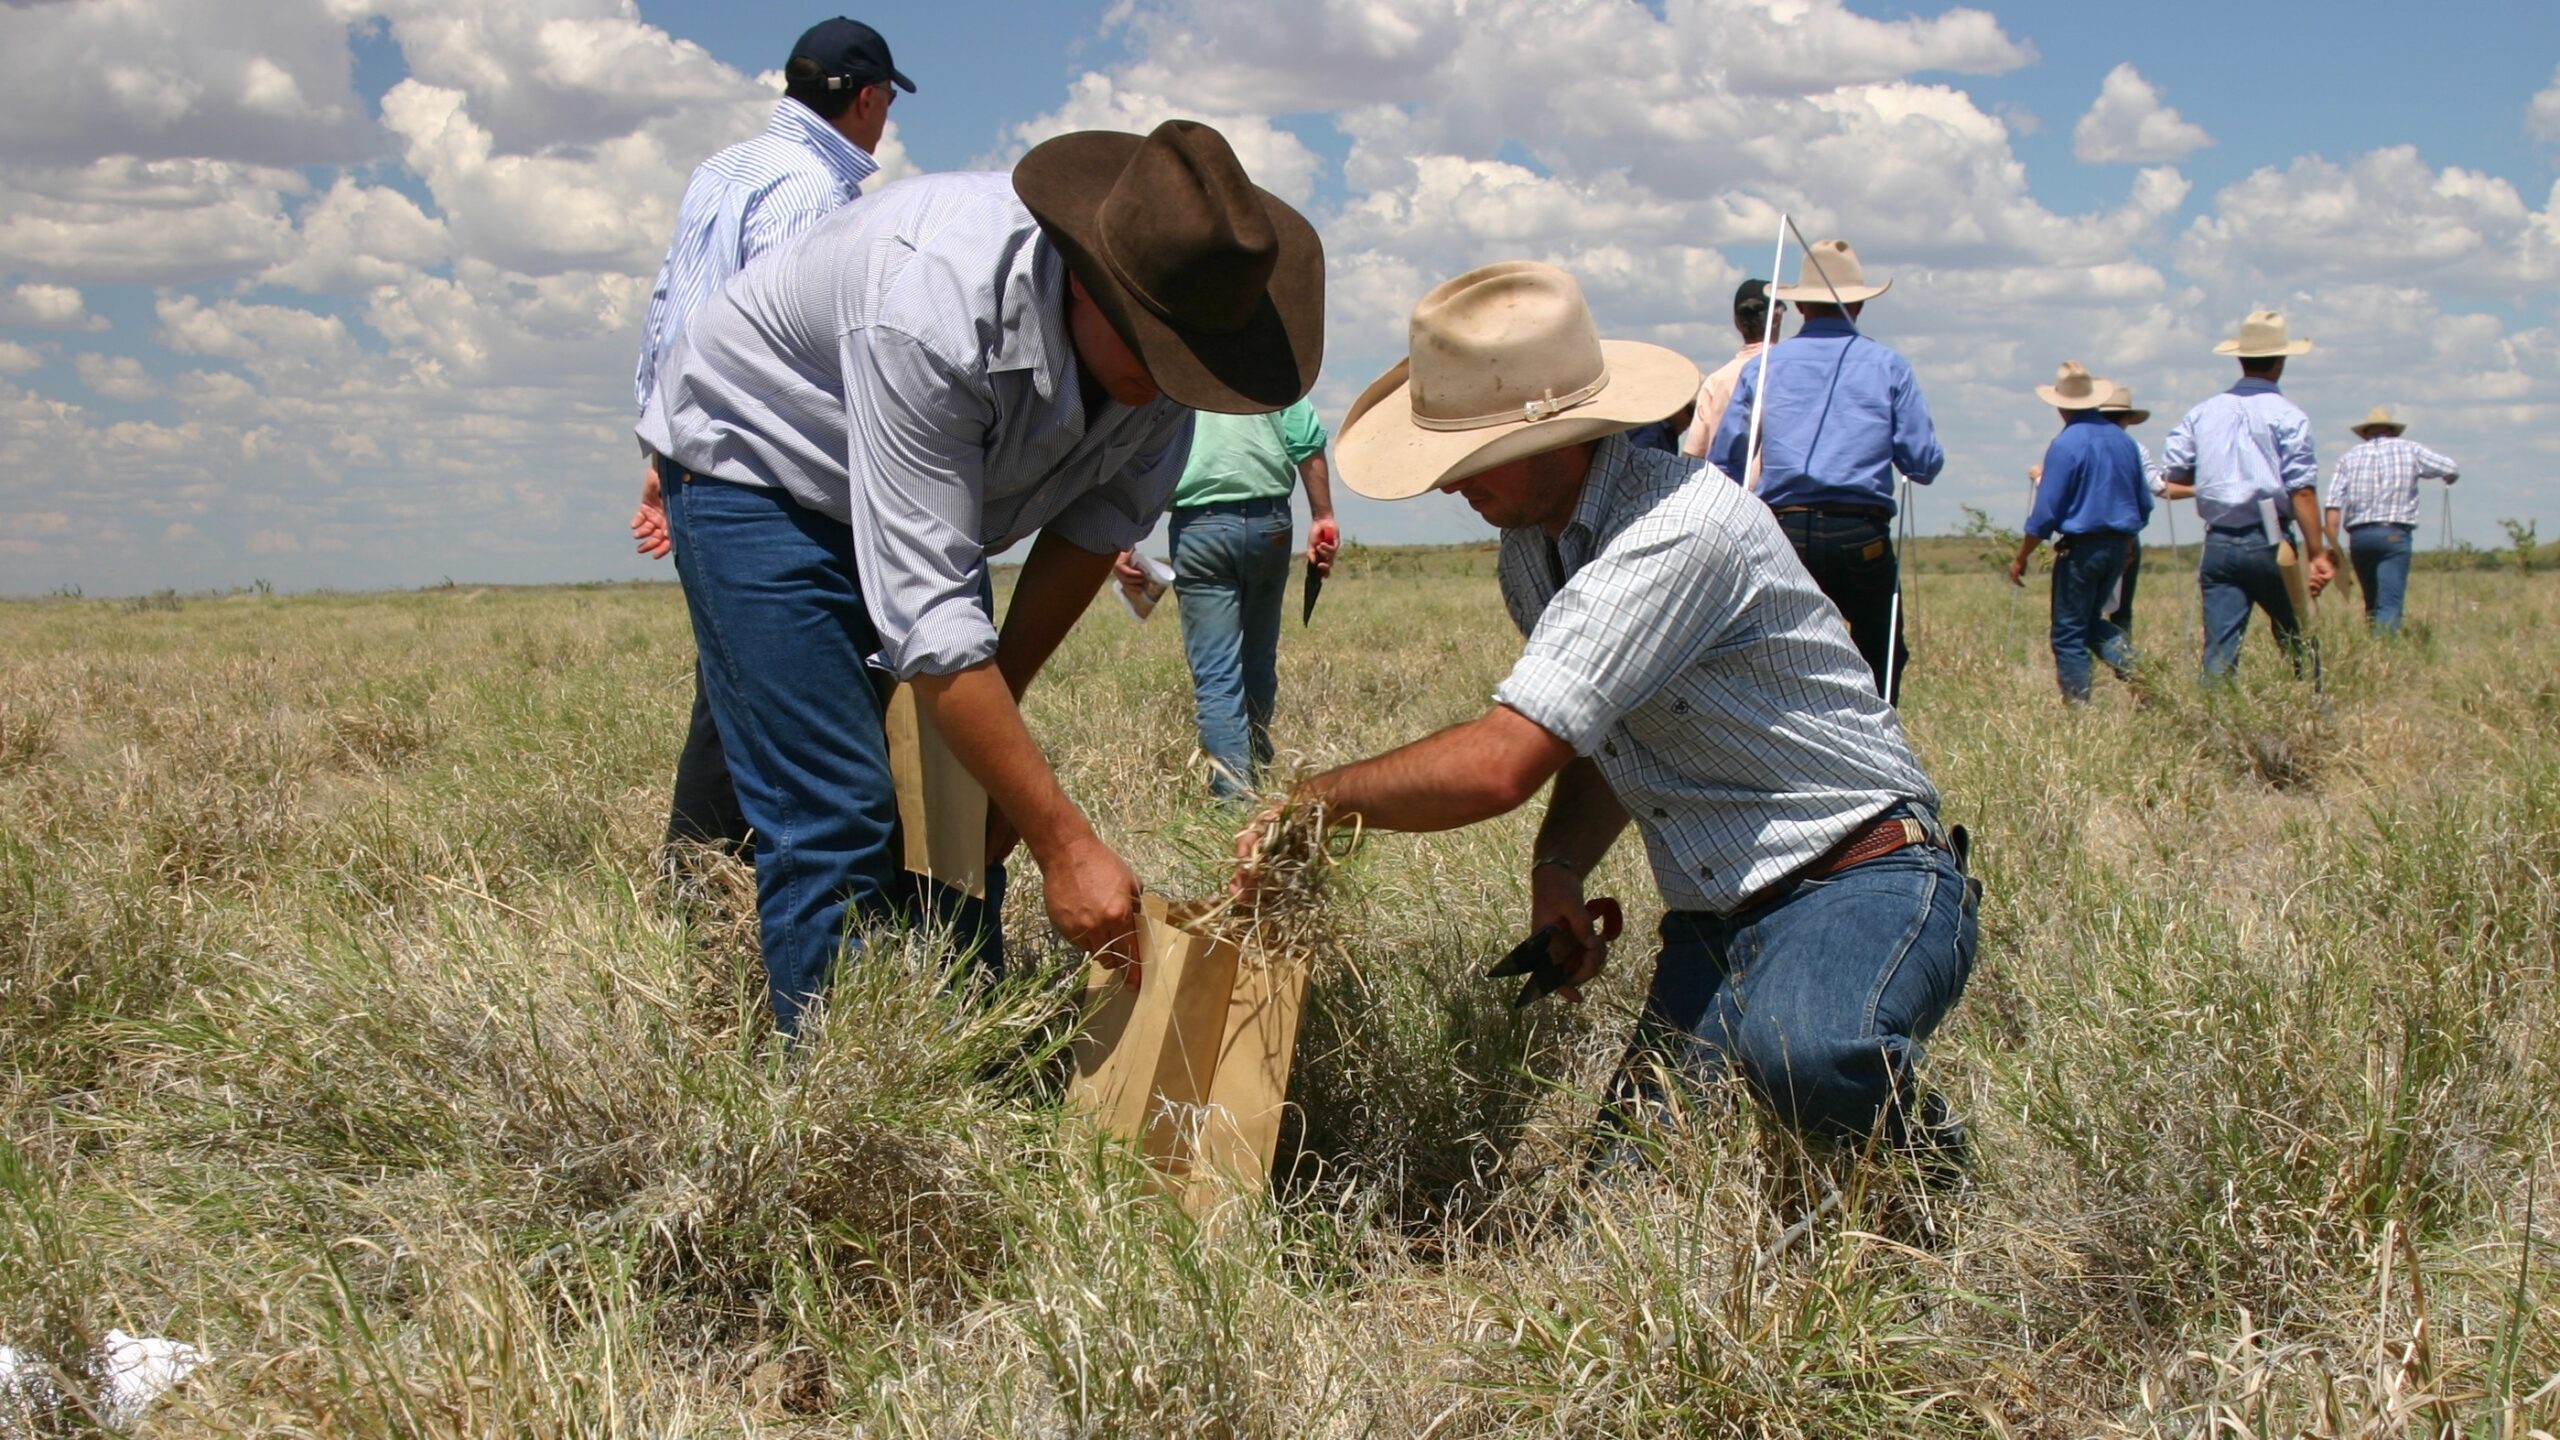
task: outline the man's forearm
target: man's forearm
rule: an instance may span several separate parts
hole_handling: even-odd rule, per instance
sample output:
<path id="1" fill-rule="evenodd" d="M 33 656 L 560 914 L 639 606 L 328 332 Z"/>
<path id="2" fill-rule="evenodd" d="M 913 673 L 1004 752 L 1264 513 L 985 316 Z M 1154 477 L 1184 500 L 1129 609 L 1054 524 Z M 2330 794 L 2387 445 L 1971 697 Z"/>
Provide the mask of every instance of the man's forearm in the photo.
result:
<path id="1" fill-rule="evenodd" d="M 1369 827 L 1418 833 L 1460 828 L 1516 809 L 1575 757 L 1569 746 L 1517 712 L 1499 705 L 1483 717 L 1448 728 L 1386 754 L 1313 777 L 1300 786 L 1301 793 L 1324 799 L 1330 812 L 1345 819 L 1356 814 Z"/>
<path id="2" fill-rule="evenodd" d="M 912 682 L 920 707 L 967 770 L 975 777 L 1044 867 L 1065 846 L 1092 835 L 1090 824 L 1065 793 L 1024 724 L 1013 692 L 995 661 L 987 661 L 949 675 L 918 675 Z"/>
<path id="3" fill-rule="evenodd" d="M 1333 517 L 1334 509 L 1330 488 L 1329 471 L 1323 455 L 1317 454 L 1309 457 L 1298 465 L 1298 471 L 1307 496 L 1311 520 L 1322 520 Z"/>
<path id="4" fill-rule="evenodd" d="M 1020 698 L 1111 573 L 1114 556 L 1094 554 L 1044 531 L 1036 538 L 1019 576 L 1000 631 L 996 663 L 1013 697 Z"/>
<path id="5" fill-rule="evenodd" d="M 2305 536 L 2311 550 L 2310 559 L 2327 553 L 2327 541 L 2322 524 L 2322 512 L 2314 488 L 2306 487 L 2290 492 L 2290 501 L 2294 517 Z"/>
<path id="6" fill-rule="evenodd" d="M 1578 756 L 1558 773 L 1546 816 L 1538 833 L 1532 864 L 1560 860 L 1579 876 L 1589 876 L 1628 824 L 1628 815 L 1594 761 Z"/>

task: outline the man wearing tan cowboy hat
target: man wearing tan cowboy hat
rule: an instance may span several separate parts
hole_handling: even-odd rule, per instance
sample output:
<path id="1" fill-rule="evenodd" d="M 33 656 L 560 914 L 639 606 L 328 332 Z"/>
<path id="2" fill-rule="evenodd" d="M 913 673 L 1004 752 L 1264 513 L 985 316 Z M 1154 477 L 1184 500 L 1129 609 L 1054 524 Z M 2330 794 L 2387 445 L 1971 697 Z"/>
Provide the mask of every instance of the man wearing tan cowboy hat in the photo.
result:
<path id="1" fill-rule="evenodd" d="M 1576 281 L 1544 263 L 1506 262 L 1467 273 L 1430 291 L 1411 316 L 1410 355 L 1360 396 L 1337 440 L 1338 470 L 1352 489 L 1381 501 L 1451 490 L 1503 532 L 1499 586 L 1526 648 L 1485 715 L 1304 782 L 1300 792 L 1380 830 L 1439 831 L 1493 819 L 1555 785 L 1528 869 L 1533 927 L 1562 926 L 1573 984 L 1590 982 L 1604 959 L 1585 905 L 1584 880 L 1632 820 L 1643 837 L 1667 913 L 1649 997 L 1610 1112 L 1628 1119 L 1664 1094 L 1653 1077 L 1738 1071 L 1778 1112 L 1808 1131 L 1852 1144 L 1879 1133 L 1887 1143 L 1931 1152 L 1961 1144 L 1961 1131 L 1917 1083 L 1921 1043 L 1961 995 L 1976 943 L 1974 898 L 1936 813 L 1939 799 L 1830 604 L 1813 584 L 1767 507 L 1692 460 L 1632 445 L 1623 432 L 1675 412 L 1695 394 L 1695 367 L 1661 347 L 1599 338 Z M 1259 842 L 1259 823 L 1238 839 L 1243 854 Z"/>
<path id="2" fill-rule="evenodd" d="M 2325 516 L 2329 545 L 2335 550 L 2343 527 L 2370 626 L 2379 633 L 2396 633 L 2400 627 L 2414 532 L 2419 519 L 2418 483 L 2432 478 L 2449 485 L 2458 481 L 2458 468 L 2452 459 L 2402 437 L 2405 429 L 2384 406 L 2375 406 L 2353 430 L 2361 442 L 2343 454 L 2333 471 Z"/>
<path id="3" fill-rule="evenodd" d="M 2169 499 L 2193 497 L 2207 532 L 2199 571 L 2204 629 L 2202 668 L 2208 677 L 2226 676 L 2235 669 L 2252 607 L 2265 610 L 2276 638 L 2300 668 L 2301 626 L 2279 557 L 2297 526 L 2309 555 L 2308 593 L 2315 597 L 2334 575 L 2334 562 L 2323 540 L 2316 491 L 2316 461 L 2310 421 L 2278 388 L 2287 357 L 2311 350 L 2311 340 L 2290 338 L 2282 313 L 2262 309 L 2247 316 L 2237 337 L 2216 344 L 2215 353 L 2237 357 L 2243 376 L 2232 388 L 2193 407 L 2164 442 L 2163 477 Z"/>
<path id="4" fill-rule="evenodd" d="M 701 308 L 665 372 L 640 434 L 670 465 L 667 511 L 715 714 L 757 842 L 759 917 L 772 1001 L 786 1031 L 825 983 L 848 923 L 900 910 L 894 790 L 869 661 L 912 683 L 919 709 L 991 798 L 990 865 L 1022 838 L 1042 872 L 1049 918 L 1087 952 L 1126 955 L 1140 887 L 1064 792 L 1025 726 L 1016 701 L 1098 589 L 1116 553 L 1145 534 L 1164 510 L 1188 449 L 1194 408 L 1245 414 L 1284 408 L 1311 388 L 1321 356 L 1324 266 L 1315 231 L 1288 205 L 1253 185 L 1218 131 L 1177 120 L 1146 135 L 1083 131 L 1043 142 L 1006 174 L 929 175 L 885 187 L 744 272 Z M 1034 534 L 1001 636 L 989 614 L 988 557 Z"/>
<path id="5" fill-rule="evenodd" d="M 2092 653 L 2123 679 L 2129 679 L 2136 658 L 2128 637 L 2104 615 L 2122 583 L 2127 557 L 2149 515 L 2151 500 L 2135 442 L 2101 407 L 2122 388 L 2092 377 L 2078 361 L 2062 363 L 2054 384 L 2036 387 L 2037 396 L 2062 414 L 2063 428 L 2048 447 L 2020 544 L 2007 572 L 2013 586 L 2023 586 L 2026 565 L 2040 544 L 2053 538 L 2056 555 L 2051 584 L 2051 643 L 2059 685 L 2066 703 L 2085 704 L 2090 699 Z"/>
<path id="6" fill-rule="evenodd" d="M 1797 285 L 1774 288 L 1772 298 L 1795 306 L 1803 319 L 1798 334 L 1767 352 L 1764 390 L 1760 363 L 1744 367 L 1706 457 L 1729 477 L 1746 477 L 1755 397 L 1762 395 L 1758 495 L 1778 514 L 1784 532 L 1823 593 L 1836 604 L 1882 695 L 1899 697 L 1899 672 L 1909 663 L 1895 608 L 1899 569 L 1889 533 L 1896 512 L 1895 471 L 1919 485 L 1933 482 L 1946 462 L 1915 377 L 1903 356 L 1858 332 L 1855 323 L 1866 301 L 1886 292 L 1892 281 L 1869 282 L 1847 241 L 1818 241 L 1807 252 Z"/>

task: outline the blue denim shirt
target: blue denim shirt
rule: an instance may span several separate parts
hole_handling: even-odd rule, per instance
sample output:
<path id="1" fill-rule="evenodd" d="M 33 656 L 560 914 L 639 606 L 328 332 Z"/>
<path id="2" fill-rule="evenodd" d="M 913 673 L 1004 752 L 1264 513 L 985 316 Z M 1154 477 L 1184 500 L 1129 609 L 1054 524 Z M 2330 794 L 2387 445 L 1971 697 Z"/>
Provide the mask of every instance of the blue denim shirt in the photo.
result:
<path id="1" fill-rule="evenodd" d="M 1768 398 L 1761 423 L 1761 498 L 1771 505 L 1844 504 L 1895 508 L 1893 471 L 1923 485 L 1935 480 L 1946 460 L 1910 365 L 1895 350 L 1862 336 L 1846 318 L 1824 317 L 1807 320 L 1797 335 L 1778 344 L 1766 356 Z M 1751 415 L 1760 382 L 1760 366 L 1745 366 L 1707 456 L 1728 478 L 1746 475 Z"/>
<path id="2" fill-rule="evenodd" d="M 2137 534 L 2149 520 L 2151 501 L 2138 446 L 2113 419 L 2094 410 L 2075 412 L 2049 445 L 2024 532 L 2039 539 L 2106 532 Z"/>

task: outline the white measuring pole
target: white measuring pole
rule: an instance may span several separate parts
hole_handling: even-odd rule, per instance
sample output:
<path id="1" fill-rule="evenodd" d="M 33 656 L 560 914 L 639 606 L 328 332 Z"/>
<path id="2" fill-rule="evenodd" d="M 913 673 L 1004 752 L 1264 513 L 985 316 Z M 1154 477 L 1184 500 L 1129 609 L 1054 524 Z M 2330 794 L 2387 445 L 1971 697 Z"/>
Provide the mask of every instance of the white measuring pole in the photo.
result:
<path id="1" fill-rule="evenodd" d="M 1764 320 L 1764 330 L 1746 449 L 1745 476 L 1734 477 L 1743 482 L 1749 491 L 1757 493 L 1760 483 L 1759 455 L 1762 411 L 1766 392 L 1766 375 L 1770 350 L 1773 346 L 1778 304 L 1774 299 L 1768 299 Z M 1782 211 L 1768 286 L 1773 289 L 1780 283 L 1787 232 L 1791 225 Z"/>

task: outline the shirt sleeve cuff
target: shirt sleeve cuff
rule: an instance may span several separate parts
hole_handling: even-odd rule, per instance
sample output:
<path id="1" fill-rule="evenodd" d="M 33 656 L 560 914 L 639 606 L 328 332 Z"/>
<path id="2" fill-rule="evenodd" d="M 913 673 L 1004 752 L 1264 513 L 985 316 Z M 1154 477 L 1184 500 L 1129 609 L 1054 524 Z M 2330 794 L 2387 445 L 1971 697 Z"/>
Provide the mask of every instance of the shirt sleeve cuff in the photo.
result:
<path id="1" fill-rule="evenodd" d="M 1569 745 L 1579 755 L 1588 757 L 1598 749 L 1616 718 L 1606 710 L 1588 677 L 1543 656 L 1524 655 L 1494 693 L 1495 702 L 1509 707 Z"/>
<path id="2" fill-rule="evenodd" d="M 882 658 L 899 680 L 909 680 L 920 674 L 950 675 L 993 659 L 997 650 L 997 631 L 972 598 L 960 597 L 946 601 L 924 614 L 901 640 L 883 645 Z"/>

